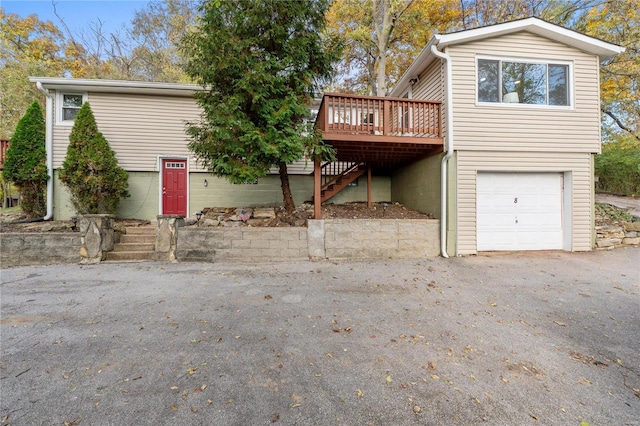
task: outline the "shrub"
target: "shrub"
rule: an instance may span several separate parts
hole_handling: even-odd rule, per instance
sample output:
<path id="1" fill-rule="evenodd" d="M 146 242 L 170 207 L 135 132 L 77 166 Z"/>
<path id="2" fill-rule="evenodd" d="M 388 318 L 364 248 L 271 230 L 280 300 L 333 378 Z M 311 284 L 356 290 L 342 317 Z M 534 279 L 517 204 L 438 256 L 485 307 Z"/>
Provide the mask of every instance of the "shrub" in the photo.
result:
<path id="1" fill-rule="evenodd" d="M 595 161 L 595 173 L 599 176 L 599 180 L 596 185 L 596 190 L 602 192 L 606 192 L 624 195 L 635 195 L 640 194 L 640 142 L 630 137 L 621 137 L 614 141 L 603 144 L 602 154 L 596 156 Z"/>
<path id="2" fill-rule="evenodd" d="M 4 179 L 12 182 L 17 186 L 21 196 L 21 208 L 26 215 L 31 218 L 44 216 L 46 212 L 45 190 L 47 181 L 49 177 L 47 172 L 45 138 L 46 133 L 44 117 L 38 102 L 34 101 L 20 120 L 11 139 L 4 166 L 3 175 Z"/>
<path id="3" fill-rule="evenodd" d="M 78 214 L 114 214 L 121 199 L 128 197 L 128 175 L 126 171 L 118 166 L 114 151 L 110 147 L 106 139 L 98 129 L 94 116 L 89 104 L 85 102 L 78 112 L 75 118 L 75 122 L 69 137 L 70 142 L 67 149 L 67 153 L 60 172 L 60 179 L 64 185 L 68 187 L 71 194 L 71 200 Z"/>

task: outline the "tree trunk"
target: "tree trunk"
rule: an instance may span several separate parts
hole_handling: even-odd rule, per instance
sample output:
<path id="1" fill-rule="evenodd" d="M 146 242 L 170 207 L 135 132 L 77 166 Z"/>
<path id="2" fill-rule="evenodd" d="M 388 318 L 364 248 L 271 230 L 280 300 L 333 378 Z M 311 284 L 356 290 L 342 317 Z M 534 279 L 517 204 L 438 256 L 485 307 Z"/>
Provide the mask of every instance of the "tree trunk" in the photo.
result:
<path id="1" fill-rule="evenodd" d="M 279 173 L 281 182 L 281 186 L 283 194 L 284 206 L 287 212 L 291 213 L 291 212 L 295 211 L 295 205 L 291 191 L 287 167 L 285 163 L 280 163 L 279 168 Z"/>

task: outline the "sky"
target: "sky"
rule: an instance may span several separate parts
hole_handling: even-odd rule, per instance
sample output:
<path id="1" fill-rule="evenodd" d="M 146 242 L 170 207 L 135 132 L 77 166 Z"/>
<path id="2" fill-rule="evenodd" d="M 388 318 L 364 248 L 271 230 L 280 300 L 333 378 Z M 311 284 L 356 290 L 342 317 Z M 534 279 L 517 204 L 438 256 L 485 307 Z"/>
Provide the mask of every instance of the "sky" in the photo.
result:
<path id="1" fill-rule="evenodd" d="M 135 11 L 142 9 L 147 5 L 148 0 L 54 0 L 56 4 L 56 9 L 74 36 L 89 31 L 90 24 L 102 21 L 102 31 L 107 34 L 115 32 L 124 24 L 128 24 L 133 17 Z M 60 20 L 55 16 L 52 0 L 0 0 L 0 5 L 6 13 L 15 13 L 23 17 L 33 14 L 38 15 L 39 19 L 45 21 L 50 19 L 59 29 L 64 30 Z"/>

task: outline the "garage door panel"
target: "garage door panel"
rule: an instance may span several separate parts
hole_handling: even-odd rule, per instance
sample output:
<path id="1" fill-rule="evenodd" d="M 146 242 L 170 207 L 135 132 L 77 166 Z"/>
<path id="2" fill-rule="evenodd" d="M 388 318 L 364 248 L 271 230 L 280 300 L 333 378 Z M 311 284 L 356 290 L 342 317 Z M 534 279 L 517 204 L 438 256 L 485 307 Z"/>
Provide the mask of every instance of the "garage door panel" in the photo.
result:
<path id="1" fill-rule="evenodd" d="M 476 201 L 477 250 L 526 250 L 561 249 L 563 240 L 562 211 L 562 173 L 504 173 L 478 172 L 476 186 L 477 190 Z"/>

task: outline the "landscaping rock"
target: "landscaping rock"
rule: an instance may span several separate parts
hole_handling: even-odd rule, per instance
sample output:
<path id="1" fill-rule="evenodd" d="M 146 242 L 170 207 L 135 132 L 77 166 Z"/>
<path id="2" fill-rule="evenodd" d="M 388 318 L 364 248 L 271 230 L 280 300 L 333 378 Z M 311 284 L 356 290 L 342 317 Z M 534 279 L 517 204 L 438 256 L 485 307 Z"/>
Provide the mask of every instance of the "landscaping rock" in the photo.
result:
<path id="1" fill-rule="evenodd" d="M 275 219 L 276 217 L 275 209 L 271 208 L 256 208 L 253 213 L 253 218 L 258 219 Z"/>

